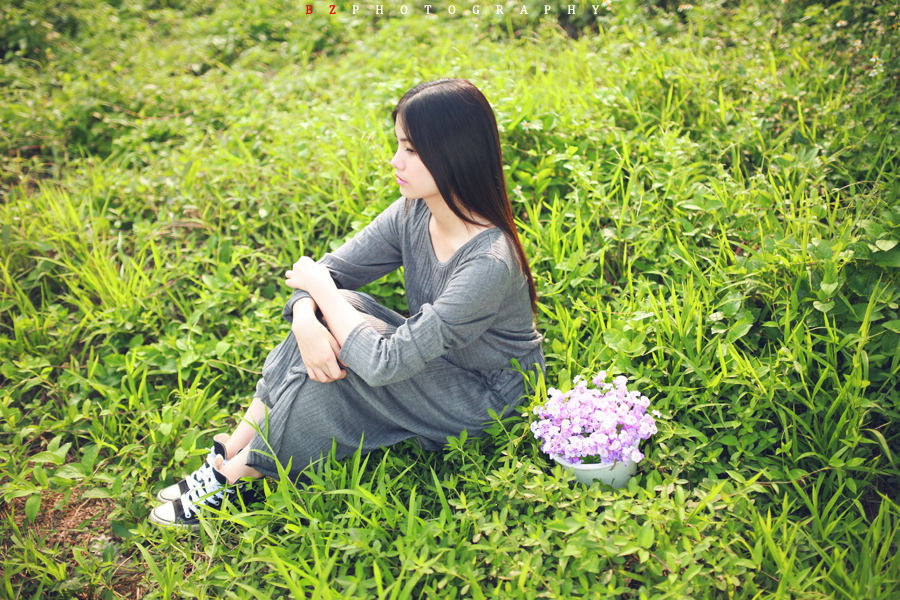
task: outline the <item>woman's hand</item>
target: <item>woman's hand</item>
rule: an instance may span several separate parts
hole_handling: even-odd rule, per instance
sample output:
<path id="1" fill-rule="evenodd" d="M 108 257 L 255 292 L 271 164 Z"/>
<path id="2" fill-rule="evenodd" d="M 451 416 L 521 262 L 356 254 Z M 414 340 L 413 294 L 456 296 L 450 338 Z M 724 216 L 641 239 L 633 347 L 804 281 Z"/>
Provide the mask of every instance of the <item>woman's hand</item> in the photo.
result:
<path id="1" fill-rule="evenodd" d="M 303 361 L 310 379 L 324 383 L 342 379 L 346 376 L 346 370 L 341 369 L 341 364 L 338 358 L 340 351 L 340 345 L 325 326 L 324 327 L 315 317 L 295 321 L 292 328 Z"/>
<path id="2" fill-rule="evenodd" d="M 335 287 L 328 268 L 323 265 L 317 263 L 309 257 L 303 256 L 293 266 L 291 270 L 286 271 L 285 276 L 287 285 L 296 289 L 301 289 L 309 293 L 314 299 L 324 290 Z"/>

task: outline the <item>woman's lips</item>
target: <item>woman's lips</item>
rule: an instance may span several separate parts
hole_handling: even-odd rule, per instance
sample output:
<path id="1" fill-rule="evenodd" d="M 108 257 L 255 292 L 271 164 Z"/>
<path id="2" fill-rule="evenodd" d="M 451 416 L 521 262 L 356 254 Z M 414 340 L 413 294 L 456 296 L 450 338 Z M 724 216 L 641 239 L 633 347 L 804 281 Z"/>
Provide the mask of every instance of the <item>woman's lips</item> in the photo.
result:
<path id="1" fill-rule="evenodd" d="M 396 181 L 398 185 L 404 185 L 408 182 L 406 182 L 398 177 L 394 176 L 396 177 Z"/>

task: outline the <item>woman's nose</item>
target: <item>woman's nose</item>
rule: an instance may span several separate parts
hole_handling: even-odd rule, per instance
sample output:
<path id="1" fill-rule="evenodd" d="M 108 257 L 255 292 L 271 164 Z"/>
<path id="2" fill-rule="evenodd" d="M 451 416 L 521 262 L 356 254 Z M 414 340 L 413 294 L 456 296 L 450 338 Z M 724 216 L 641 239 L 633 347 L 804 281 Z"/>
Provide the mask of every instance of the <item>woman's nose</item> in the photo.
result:
<path id="1" fill-rule="evenodd" d="M 395 169 L 402 170 L 402 164 L 400 160 L 400 152 L 398 151 L 392 158 L 390 162 L 391 166 L 395 168 Z"/>

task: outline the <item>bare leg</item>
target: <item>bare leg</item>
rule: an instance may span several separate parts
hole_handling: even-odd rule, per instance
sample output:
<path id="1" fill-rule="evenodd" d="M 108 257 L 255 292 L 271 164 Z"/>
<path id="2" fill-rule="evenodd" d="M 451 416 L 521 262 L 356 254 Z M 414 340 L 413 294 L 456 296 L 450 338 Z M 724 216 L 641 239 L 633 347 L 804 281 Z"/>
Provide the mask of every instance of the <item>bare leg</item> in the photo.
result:
<path id="1" fill-rule="evenodd" d="M 249 449 L 245 448 L 238 453 L 234 458 L 230 459 L 227 465 L 223 465 L 217 460 L 217 469 L 228 478 L 229 482 L 233 484 L 243 477 L 260 478 L 262 474 L 246 464 L 246 460 L 249 453 Z"/>
<path id="2" fill-rule="evenodd" d="M 240 451 L 248 445 L 256 432 L 254 428 L 258 424 L 265 414 L 265 403 L 258 398 L 254 397 L 244 417 L 225 444 L 226 448 L 226 458 L 232 460 L 237 457 Z M 244 458 L 244 463 L 246 463 L 246 458 Z"/>

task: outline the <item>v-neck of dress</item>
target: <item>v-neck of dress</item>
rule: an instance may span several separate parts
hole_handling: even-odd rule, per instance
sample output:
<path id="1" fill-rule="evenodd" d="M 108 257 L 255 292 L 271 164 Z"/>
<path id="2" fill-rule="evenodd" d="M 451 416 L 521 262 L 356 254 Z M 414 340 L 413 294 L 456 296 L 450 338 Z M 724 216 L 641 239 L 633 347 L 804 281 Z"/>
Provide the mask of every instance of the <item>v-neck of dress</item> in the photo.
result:
<path id="1" fill-rule="evenodd" d="M 425 210 L 426 214 L 424 231 L 428 242 L 428 246 L 431 252 L 431 256 L 438 267 L 445 267 L 453 263 L 463 250 L 483 234 L 497 229 L 496 226 L 481 230 L 460 246 L 445 262 L 438 259 L 434 246 L 430 231 L 430 222 L 432 214 L 430 210 Z"/>

